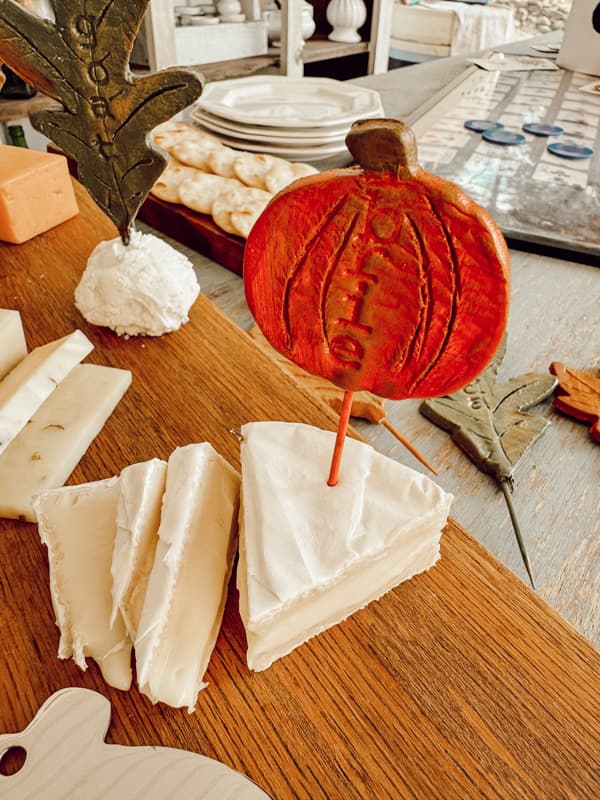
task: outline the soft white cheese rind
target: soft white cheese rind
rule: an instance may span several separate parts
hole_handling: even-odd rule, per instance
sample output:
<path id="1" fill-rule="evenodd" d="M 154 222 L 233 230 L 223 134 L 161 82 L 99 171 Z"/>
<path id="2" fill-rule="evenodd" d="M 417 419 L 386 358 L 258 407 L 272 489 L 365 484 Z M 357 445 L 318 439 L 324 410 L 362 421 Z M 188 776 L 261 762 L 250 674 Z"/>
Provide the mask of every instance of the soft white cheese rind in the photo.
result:
<path id="1" fill-rule="evenodd" d="M 33 508 L 33 499 L 36 495 L 63 485 L 107 420 L 131 383 L 131 373 L 125 370 L 90 364 L 78 364 L 64 379 L 0 456 L 0 516 L 36 522 L 36 517 Z"/>
<path id="2" fill-rule="evenodd" d="M 120 615 L 111 623 L 112 598 L 110 569 L 116 529 L 116 514 L 119 491 L 117 477 L 101 481 L 66 487 L 44 493 L 36 498 L 34 505 L 40 538 L 48 549 L 51 595 L 60 634 L 58 656 L 63 659 L 71 657 L 83 671 L 87 670 L 86 657 L 91 657 L 97 662 L 104 678 L 109 685 L 125 690 L 131 686 L 131 642 Z"/>
<path id="3" fill-rule="evenodd" d="M 117 529 L 111 567 L 112 579 L 112 617 L 113 621 L 121 613 L 130 636 L 135 639 L 137 632 L 147 586 L 153 563 L 158 538 L 162 501 L 166 483 L 167 463 L 159 458 L 126 467 L 120 474 L 117 514 Z"/>
<path id="4" fill-rule="evenodd" d="M 203 679 L 221 625 L 227 590 L 237 543 L 236 520 L 239 498 L 239 475 L 207 442 L 176 449 L 169 458 L 157 548 L 135 643 L 138 683 L 141 691 L 154 702 L 163 702 L 176 707 L 185 706 L 193 712 L 199 691 L 206 685 Z"/>
<path id="5" fill-rule="evenodd" d="M 307 425 L 273 422 L 245 424 L 242 429 L 242 507 L 240 517 L 240 551 L 237 575 L 241 614 L 247 633 L 249 667 L 259 671 L 307 640 L 379 597 L 404 580 L 432 566 L 439 556 L 439 539 L 453 498 L 428 478 L 375 452 L 370 446 L 347 438 L 337 487 L 327 487 L 326 480 L 336 435 Z"/>
<path id="6" fill-rule="evenodd" d="M 20 315 L 18 311 L 7 309 L 0 309 L 0 380 L 6 376 L 27 354 L 27 350 L 25 338 Z"/>
<path id="7" fill-rule="evenodd" d="M 0 454 L 4 451 L 58 385 L 79 362 L 92 351 L 93 345 L 81 331 L 77 330 L 63 338 L 49 343 L 34 350 L 15 366 L 13 370 L 0 382 Z"/>

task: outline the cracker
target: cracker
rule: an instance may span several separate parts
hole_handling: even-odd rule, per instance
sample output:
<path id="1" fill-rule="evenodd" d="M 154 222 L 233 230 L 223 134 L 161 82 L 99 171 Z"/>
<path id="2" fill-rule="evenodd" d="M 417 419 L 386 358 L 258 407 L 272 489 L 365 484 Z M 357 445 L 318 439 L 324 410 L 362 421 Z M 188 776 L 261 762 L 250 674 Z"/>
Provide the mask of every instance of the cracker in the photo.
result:
<path id="1" fill-rule="evenodd" d="M 234 164 L 235 175 L 247 186 L 258 188 L 263 190 L 267 188 L 265 180 L 266 175 L 279 169 L 284 169 L 289 164 L 284 160 L 269 155 L 240 152 Z"/>
<path id="2" fill-rule="evenodd" d="M 292 162 L 290 165 L 294 174 L 294 179 L 311 175 L 320 172 L 316 168 L 308 164 L 300 162 Z"/>
<path id="3" fill-rule="evenodd" d="M 264 179 L 265 188 L 270 192 L 275 193 L 281 190 L 299 178 L 316 173 L 319 171 L 308 164 L 283 161 L 274 165 L 266 172 Z"/>
<path id="4" fill-rule="evenodd" d="M 172 146 L 169 151 L 181 162 L 191 167 L 204 171 L 211 171 L 209 164 L 209 156 L 215 150 L 226 149 L 218 140 L 213 137 L 202 135 L 202 138 L 196 138 L 182 139 Z"/>
<path id="5" fill-rule="evenodd" d="M 154 143 L 155 143 L 170 153 L 174 147 L 184 142 L 194 142 L 207 144 L 211 142 L 220 144 L 219 140 L 215 137 L 187 123 L 170 121 L 161 125 L 151 131 L 151 137 Z"/>
<path id="6" fill-rule="evenodd" d="M 241 187 L 242 188 L 229 190 L 216 197 L 212 207 L 212 217 L 216 224 L 224 230 L 239 236 L 247 236 L 250 229 L 255 220 L 262 212 L 271 198 L 271 194 L 257 188 Z"/>
<path id="7" fill-rule="evenodd" d="M 230 178 L 237 178 L 234 168 L 234 164 L 239 155 L 239 151 L 221 145 L 221 148 L 212 150 L 209 154 L 208 159 L 208 165 L 212 172 L 223 177 Z"/>
<path id="8" fill-rule="evenodd" d="M 175 159 L 171 158 L 168 163 L 167 166 L 150 191 L 154 195 L 160 199 L 172 203 L 180 203 L 179 189 L 182 183 L 188 178 L 196 174 L 195 170 L 182 164 Z"/>
<path id="9" fill-rule="evenodd" d="M 228 190 L 241 188 L 242 184 L 236 180 L 213 174 L 195 171 L 194 175 L 185 179 L 179 187 L 180 202 L 187 207 L 199 213 L 206 214 L 211 214 L 213 203 L 218 196 Z"/>
<path id="10" fill-rule="evenodd" d="M 255 203 L 247 207 L 234 211 L 230 212 L 230 222 L 234 233 L 241 237 L 247 239 L 253 226 L 264 210 L 265 206 L 262 202 Z"/>
<path id="11" fill-rule="evenodd" d="M 264 179 L 265 188 L 272 193 L 276 193 L 287 186 L 294 181 L 296 177 L 292 169 L 292 164 L 284 163 L 273 167 L 266 172 Z"/>

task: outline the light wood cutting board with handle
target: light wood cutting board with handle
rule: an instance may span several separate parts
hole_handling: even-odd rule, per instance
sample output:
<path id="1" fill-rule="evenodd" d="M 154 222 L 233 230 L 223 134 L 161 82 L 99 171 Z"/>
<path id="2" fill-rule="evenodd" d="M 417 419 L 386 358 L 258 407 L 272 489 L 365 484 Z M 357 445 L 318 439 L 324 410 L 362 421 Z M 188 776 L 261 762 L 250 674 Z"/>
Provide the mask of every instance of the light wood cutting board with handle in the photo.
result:
<path id="1" fill-rule="evenodd" d="M 70 687 L 56 692 L 43 705 L 29 726 L 21 733 L 0 735 L 0 756 L 12 748 L 20 748 L 25 751 L 24 764 L 13 774 L 0 776 L 0 797 L 4 800 L 23 800 L 28 797 L 49 800 L 105 800 L 110 797 L 131 800 L 269 800 L 268 796 L 243 775 L 210 758 L 173 748 L 147 747 L 129 747 L 103 743 L 110 721 L 110 702 L 100 694 L 86 689 Z"/>

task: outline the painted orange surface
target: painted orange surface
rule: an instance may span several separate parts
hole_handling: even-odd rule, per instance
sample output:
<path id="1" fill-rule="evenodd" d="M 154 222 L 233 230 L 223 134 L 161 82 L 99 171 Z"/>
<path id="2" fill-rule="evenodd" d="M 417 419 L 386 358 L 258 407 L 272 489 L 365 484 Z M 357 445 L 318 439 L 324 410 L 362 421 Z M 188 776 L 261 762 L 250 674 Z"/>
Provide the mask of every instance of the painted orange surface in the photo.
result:
<path id="1" fill-rule="evenodd" d="M 507 321 L 509 290 L 509 256 L 503 236 L 489 214 L 454 185 L 417 167 L 414 174 L 366 171 L 360 168 L 333 170 L 302 179 L 275 197 L 253 228 L 246 245 L 244 267 L 246 298 L 256 321 L 271 344 L 293 362 L 349 391 L 366 390 L 391 399 L 439 396 L 457 391 L 476 377 L 489 363 L 501 340 Z"/>
<path id="2" fill-rule="evenodd" d="M 68 170 L 66 159 L 62 156 L 6 145 L 0 145 L 0 240 L 17 244 L 24 242 L 75 216 L 79 212 Z"/>

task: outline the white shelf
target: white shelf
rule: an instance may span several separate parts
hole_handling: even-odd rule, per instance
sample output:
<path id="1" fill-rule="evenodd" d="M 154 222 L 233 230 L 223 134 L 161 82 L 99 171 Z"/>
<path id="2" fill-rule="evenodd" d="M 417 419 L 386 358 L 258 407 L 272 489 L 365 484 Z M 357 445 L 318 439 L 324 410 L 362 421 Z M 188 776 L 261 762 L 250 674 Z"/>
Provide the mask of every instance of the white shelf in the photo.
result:
<path id="1" fill-rule="evenodd" d="M 393 4 L 393 0 L 373 0 L 371 12 L 371 28 L 369 41 L 357 44 L 356 50 L 341 50 L 337 43 L 320 40 L 316 46 L 310 39 L 305 45 L 301 33 L 302 0 L 282 0 L 282 21 L 281 44 L 279 51 L 279 67 L 281 74 L 298 77 L 303 74 L 306 55 L 306 63 L 349 55 L 353 52 L 369 52 L 367 74 L 387 72 Z M 149 64 L 152 71 L 179 64 L 191 64 L 223 62 L 254 54 L 245 51 L 219 37 L 217 30 L 222 24 L 203 28 L 199 26 L 175 28 L 172 0 L 150 0 L 144 24 Z M 247 19 L 256 18 L 259 6 L 256 0 L 240 0 Z M 193 47 L 194 34 L 203 41 L 200 46 Z M 185 39 L 185 53 L 181 42 Z M 245 26 L 249 23 L 238 23 Z"/>

